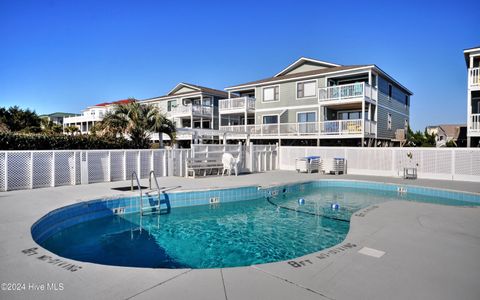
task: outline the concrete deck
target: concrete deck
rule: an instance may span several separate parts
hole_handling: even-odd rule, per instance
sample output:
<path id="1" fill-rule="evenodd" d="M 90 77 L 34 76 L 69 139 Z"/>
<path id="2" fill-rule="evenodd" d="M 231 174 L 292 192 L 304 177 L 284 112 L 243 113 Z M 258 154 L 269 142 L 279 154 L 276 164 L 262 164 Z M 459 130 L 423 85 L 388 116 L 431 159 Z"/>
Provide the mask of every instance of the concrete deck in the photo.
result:
<path id="1" fill-rule="evenodd" d="M 180 269 L 176 270 L 115 267 L 79 262 L 59 257 L 40 247 L 33 240 L 30 233 L 31 224 L 53 209 L 80 201 L 118 195 L 131 195 L 131 192 L 119 192 L 110 188 L 130 185 L 130 181 L 6 192 L 0 194 L 0 283 L 20 283 L 20 291 L 0 290 L 0 298 L 37 298 L 41 299 L 66 298 L 211 299 L 480 299 L 480 207 L 456 207 L 408 202 L 389 202 L 367 208 L 352 216 L 350 232 L 344 242 L 332 248 L 289 261 L 246 267 L 202 270 Z M 401 179 L 368 176 L 326 176 L 315 174 L 299 174 L 287 171 L 276 171 L 266 173 L 232 177 L 217 177 L 189 179 L 175 177 L 159 178 L 160 185 L 181 190 L 209 189 L 251 185 L 269 185 L 326 178 L 366 180 L 426 186 L 480 193 L 480 183 L 427 180 L 405 181 Z M 378 258 L 359 253 L 363 247 L 384 251 L 384 255 Z M 61 267 L 62 261 L 82 267 L 78 271 L 72 272 Z M 59 290 L 36 290 L 54 282 Z M 22 250 L 38 247 L 36 251 L 25 254 Z M 142 180 L 142 185 L 148 186 L 148 180 Z M 48 260 L 44 255 L 51 256 Z"/>

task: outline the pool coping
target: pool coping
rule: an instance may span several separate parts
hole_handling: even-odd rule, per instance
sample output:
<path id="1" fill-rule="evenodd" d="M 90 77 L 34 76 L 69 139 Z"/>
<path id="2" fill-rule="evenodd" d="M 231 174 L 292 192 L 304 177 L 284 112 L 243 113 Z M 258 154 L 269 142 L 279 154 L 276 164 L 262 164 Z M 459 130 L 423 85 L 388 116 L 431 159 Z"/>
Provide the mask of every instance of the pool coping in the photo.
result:
<path id="1" fill-rule="evenodd" d="M 7 249 L 16 240 L 16 246 L 36 244 L 30 235 L 25 235 L 25 231 L 18 236 L 11 233 L 6 236 L 1 236 L 2 242 L 0 248 L 7 251 L 0 255 L 0 265 L 2 283 L 9 280 L 27 280 L 24 278 L 34 278 L 30 280 L 45 281 L 45 277 L 51 280 L 65 280 L 65 285 L 69 285 L 68 296 L 81 297 L 95 291 L 94 295 L 103 295 L 109 298 L 115 298 L 118 294 L 94 287 L 95 279 L 116 286 L 125 293 L 121 295 L 134 295 L 146 297 L 158 289 L 167 290 L 167 286 L 173 285 L 177 282 L 188 281 L 193 287 L 197 283 L 209 279 L 209 274 L 217 279 L 212 279 L 214 283 L 222 288 L 224 295 L 219 298 L 226 298 L 226 293 L 231 299 L 235 295 L 242 295 L 246 297 L 249 291 L 242 290 L 244 294 L 238 294 L 236 285 L 229 280 L 238 276 L 249 281 L 250 274 L 254 278 L 260 278 L 252 291 L 259 295 L 266 292 L 268 296 L 279 295 L 291 295 L 317 298 L 322 297 L 330 298 L 335 296 L 336 291 L 325 289 L 317 289 L 297 278 L 299 269 L 311 271 L 316 268 L 313 277 L 324 269 L 328 268 L 324 262 L 331 264 L 346 256 L 355 256 L 357 252 L 348 247 L 342 250 L 335 249 L 342 246 L 346 243 L 356 243 L 357 247 L 352 248 L 358 250 L 376 231 L 370 229 L 371 223 L 377 222 L 379 212 L 391 213 L 398 209 L 402 209 L 406 206 L 415 208 L 412 213 L 425 213 L 430 210 L 445 211 L 466 211 L 468 215 L 473 211 L 475 215 L 479 215 L 480 209 L 469 207 L 448 207 L 443 205 L 419 203 L 407 203 L 403 201 L 393 201 L 389 203 L 383 203 L 373 210 L 368 207 L 360 210 L 352 215 L 350 229 L 344 241 L 336 246 L 298 258 L 291 260 L 299 263 L 308 259 L 337 252 L 321 259 L 316 258 L 321 261 L 312 267 L 308 265 L 292 269 L 286 261 L 243 267 L 216 269 L 180 269 L 176 270 L 120 267 L 107 266 L 80 262 L 85 268 L 79 271 L 69 273 L 57 265 L 48 263 L 53 267 L 47 268 L 42 260 L 35 260 L 26 254 L 16 250 Z M 125 274 L 134 273 L 137 277 L 141 274 L 151 280 L 143 284 L 135 281 L 135 286 L 123 287 L 116 274 L 121 268 Z M 29 295 L 50 298 L 53 293 L 42 293 L 30 291 Z M 91 291 L 87 291 L 83 284 L 74 284 L 79 280 L 90 284 Z M 47 250 L 40 249 L 41 254 L 56 257 Z M 291 181 L 291 184 L 314 181 L 313 180 Z M 16 278 L 10 279 L 6 277 L 6 270 L 10 270 L 9 274 Z M 109 273 L 110 279 L 98 277 Z M 13 297 L 23 295 L 18 293 L 9 293 Z M 199 276 L 200 279 L 191 281 L 192 276 Z M 66 279 L 70 273 L 75 280 Z M 201 279 L 203 275 L 195 275 L 199 273 L 205 273 L 205 279 Z M 278 286 L 278 290 L 272 290 L 270 286 Z M 266 282 L 263 288 L 259 286 L 260 282 Z M 49 269 L 48 275 L 44 273 L 43 269 Z M 29 220 L 24 220 L 20 223 L 28 224 Z M 34 267 L 44 267 L 39 271 Z M 142 293 L 132 293 L 134 289 Z M 174 299 L 176 292 L 171 291 Z M 253 188 L 259 185 L 248 185 Z M 364 216 L 356 215 L 365 212 Z M 158 277 L 167 276 L 164 280 Z M 30 215 L 31 220 L 36 215 Z M 455 192 L 459 190 L 446 190 Z M 69 201 L 70 204 L 78 203 Z M 355 237 L 359 234 L 363 237 Z M 88 279 L 92 275 L 94 279 Z M 10 230 L 16 229 L 11 226 Z M 355 179 L 349 181 L 359 181 Z"/>

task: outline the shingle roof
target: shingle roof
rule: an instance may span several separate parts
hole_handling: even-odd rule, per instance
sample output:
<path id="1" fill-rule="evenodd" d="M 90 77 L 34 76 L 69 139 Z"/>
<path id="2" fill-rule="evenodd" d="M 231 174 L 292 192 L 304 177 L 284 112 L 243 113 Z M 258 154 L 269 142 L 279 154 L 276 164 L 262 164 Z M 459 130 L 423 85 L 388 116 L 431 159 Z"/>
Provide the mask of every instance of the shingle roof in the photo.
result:
<path id="1" fill-rule="evenodd" d="M 227 98 L 229 94 L 223 91 L 206 87 L 192 84 L 188 83 L 181 83 L 183 84 L 194 87 L 199 89 L 199 92 L 203 92 L 208 94 L 212 94 L 219 95 L 219 96 Z M 148 98 L 147 99 L 143 99 L 143 101 L 158 99 L 167 98 L 171 98 L 177 96 L 181 96 L 186 94 L 190 94 L 193 92 L 182 92 L 184 93 L 179 93 L 172 95 L 166 95 Z"/>
<path id="2" fill-rule="evenodd" d="M 291 74 L 284 75 L 275 77 L 271 77 L 255 81 L 244 83 L 229 87 L 229 88 L 234 87 L 247 85 L 251 85 L 265 83 L 286 79 L 290 79 L 300 77 L 312 75 L 318 75 L 337 71 L 341 71 L 353 69 L 363 67 L 367 67 L 372 65 L 351 65 L 349 66 L 345 66 L 333 67 L 321 69 L 302 72 Z"/>

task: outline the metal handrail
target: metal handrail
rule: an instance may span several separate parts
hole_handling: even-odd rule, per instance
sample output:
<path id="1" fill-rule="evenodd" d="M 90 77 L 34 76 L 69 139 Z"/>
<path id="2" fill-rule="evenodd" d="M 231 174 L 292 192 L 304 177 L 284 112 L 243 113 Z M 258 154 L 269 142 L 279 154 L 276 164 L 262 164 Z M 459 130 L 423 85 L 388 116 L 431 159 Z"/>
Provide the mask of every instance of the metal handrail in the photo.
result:
<path id="1" fill-rule="evenodd" d="M 150 191 L 152 189 L 151 184 L 152 180 L 152 174 L 157 189 L 158 199 L 158 209 L 160 212 L 160 201 L 161 203 L 160 188 L 157 179 L 153 170 L 151 170 L 149 174 L 149 187 Z"/>
<path id="2" fill-rule="evenodd" d="M 143 196 L 141 187 L 139 179 L 137 174 L 134 170 L 131 175 L 131 191 L 133 191 L 133 179 L 135 178 L 137 182 L 138 187 L 140 195 L 140 211 L 142 214 L 143 202 Z"/>

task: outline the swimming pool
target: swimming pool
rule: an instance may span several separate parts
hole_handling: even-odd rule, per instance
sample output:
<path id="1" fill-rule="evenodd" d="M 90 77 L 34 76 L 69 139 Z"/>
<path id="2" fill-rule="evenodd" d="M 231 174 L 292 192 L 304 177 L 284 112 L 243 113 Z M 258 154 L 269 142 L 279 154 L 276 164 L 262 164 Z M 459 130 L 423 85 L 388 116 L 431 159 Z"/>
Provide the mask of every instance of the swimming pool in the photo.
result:
<path id="1" fill-rule="evenodd" d="M 49 213 L 32 226 L 32 235 L 37 243 L 60 256 L 81 261 L 121 266 L 157 268 L 212 268 L 244 266 L 286 260 L 328 248 L 342 242 L 348 233 L 350 216 L 360 209 L 379 203 L 392 200 L 415 201 L 449 205 L 480 205 L 480 195 L 416 187 L 354 181 L 323 180 L 289 185 L 264 188 L 254 187 L 194 192 L 168 193 L 161 195 L 162 214 L 157 213 L 140 216 L 139 198 L 100 199 L 64 207 Z M 150 197 L 150 204 L 155 206 L 157 197 Z M 339 208 L 332 208 L 332 204 L 338 204 Z"/>

